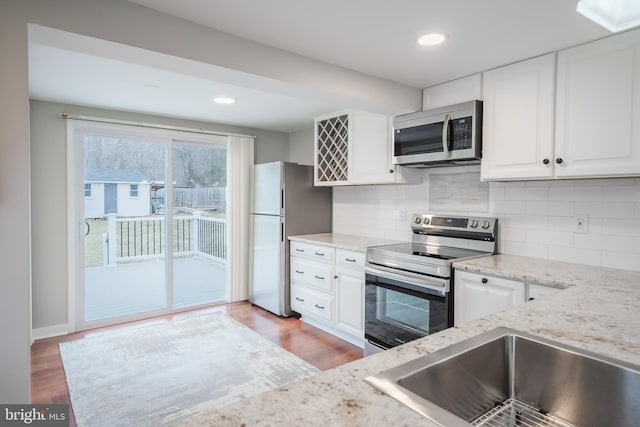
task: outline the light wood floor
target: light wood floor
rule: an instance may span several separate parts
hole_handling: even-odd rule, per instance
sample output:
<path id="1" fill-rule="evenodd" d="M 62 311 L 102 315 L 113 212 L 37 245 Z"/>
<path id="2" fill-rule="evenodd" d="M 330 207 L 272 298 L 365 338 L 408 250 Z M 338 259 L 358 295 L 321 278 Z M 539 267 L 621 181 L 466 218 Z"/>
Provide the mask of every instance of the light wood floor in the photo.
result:
<path id="1" fill-rule="evenodd" d="M 36 341 L 31 347 L 31 368 L 32 404 L 70 404 L 69 395 L 58 346 L 60 342 L 70 341 L 101 334 L 134 328 L 172 319 L 183 319 L 217 311 L 221 311 L 292 353 L 322 370 L 326 370 L 363 357 L 362 349 L 324 332 L 295 318 L 281 318 L 246 302 L 241 302 L 200 309 L 113 326 L 78 332 L 60 337 L 55 337 Z M 70 426 L 75 427 L 75 421 L 72 414 Z"/>

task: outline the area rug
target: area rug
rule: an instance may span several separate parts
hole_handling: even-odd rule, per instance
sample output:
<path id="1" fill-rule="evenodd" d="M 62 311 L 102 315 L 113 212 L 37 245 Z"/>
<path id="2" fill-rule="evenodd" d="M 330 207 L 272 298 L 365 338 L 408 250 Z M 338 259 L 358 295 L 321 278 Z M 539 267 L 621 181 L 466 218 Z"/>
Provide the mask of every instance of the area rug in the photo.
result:
<path id="1" fill-rule="evenodd" d="M 73 409 L 78 426 L 117 426 L 177 424 L 188 417 L 218 408 L 316 373 L 318 369 L 266 339 L 221 312 L 181 320 L 177 320 L 60 344 L 60 349 Z"/>

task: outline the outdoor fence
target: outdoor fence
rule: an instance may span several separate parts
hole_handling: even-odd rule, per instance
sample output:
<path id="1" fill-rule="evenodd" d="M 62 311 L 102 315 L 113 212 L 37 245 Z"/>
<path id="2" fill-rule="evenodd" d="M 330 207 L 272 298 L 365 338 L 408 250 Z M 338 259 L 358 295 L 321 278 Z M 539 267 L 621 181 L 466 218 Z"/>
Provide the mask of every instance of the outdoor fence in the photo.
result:
<path id="1" fill-rule="evenodd" d="M 124 218 L 117 218 L 115 214 L 108 214 L 107 233 L 103 235 L 103 253 L 104 265 L 115 265 L 119 262 L 132 261 L 163 257 L 165 253 L 166 227 L 164 217 Z M 192 256 L 202 256 L 226 264 L 227 255 L 226 248 L 227 237 L 226 232 L 226 219 L 201 216 L 201 212 L 195 212 L 191 215 L 183 216 L 173 216 L 173 257 Z"/>
<path id="2" fill-rule="evenodd" d="M 196 209 L 200 209 L 209 208 L 221 211 L 225 211 L 226 207 L 226 187 L 208 187 L 190 188 L 176 187 L 172 189 L 173 193 L 173 206 L 176 208 L 184 207 Z M 165 188 L 157 190 L 156 196 L 165 200 Z"/>

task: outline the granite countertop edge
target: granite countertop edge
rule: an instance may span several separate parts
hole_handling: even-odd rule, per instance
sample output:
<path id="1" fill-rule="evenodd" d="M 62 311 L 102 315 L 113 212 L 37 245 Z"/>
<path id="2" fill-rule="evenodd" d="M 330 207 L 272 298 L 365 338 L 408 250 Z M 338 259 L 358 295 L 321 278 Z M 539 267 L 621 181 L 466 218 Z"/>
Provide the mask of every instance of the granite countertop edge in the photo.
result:
<path id="1" fill-rule="evenodd" d="M 339 233 L 319 233 L 315 234 L 289 236 L 289 241 L 296 241 L 313 244 L 317 244 L 329 246 L 339 249 L 351 250 L 361 252 L 365 252 L 367 247 L 380 245 L 400 243 L 399 241 L 392 240 L 381 238 L 377 238 Z"/>

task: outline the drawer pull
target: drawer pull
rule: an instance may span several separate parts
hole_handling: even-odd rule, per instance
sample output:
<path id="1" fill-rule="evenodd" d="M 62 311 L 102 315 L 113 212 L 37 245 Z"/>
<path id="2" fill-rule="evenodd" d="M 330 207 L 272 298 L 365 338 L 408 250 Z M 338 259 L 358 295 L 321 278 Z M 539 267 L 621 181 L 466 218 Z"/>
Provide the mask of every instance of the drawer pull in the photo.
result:
<path id="1" fill-rule="evenodd" d="M 323 280 L 326 279 L 322 276 L 320 276 L 316 275 L 315 278 L 319 280 Z"/>
<path id="2" fill-rule="evenodd" d="M 315 255 L 320 256 L 325 256 L 325 255 L 324 253 L 316 252 L 315 251 Z"/>
<path id="3" fill-rule="evenodd" d="M 298 301 L 303 302 L 304 302 L 304 299 L 303 299 L 299 297 L 294 298 Z"/>
<path id="4" fill-rule="evenodd" d="M 323 306 L 321 306 L 317 304 L 315 304 L 315 306 L 316 308 L 324 310 L 326 308 Z"/>
<path id="5" fill-rule="evenodd" d="M 303 249 L 296 248 L 297 253 L 298 252 L 301 252 L 302 253 L 306 251 Z"/>
<path id="6" fill-rule="evenodd" d="M 488 282 L 488 279 L 486 278 L 482 278 L 481 281 L 484 285 L 485 284 Z"/>
<path id="7" fill-rule="evenodd" d="M 345 261 L 350 262 L 356 262 L 356 259 L 349 258 L 345 258 Z"/>
<path id="8" fill-rule="evenodd" d="M 304 274 L 304 271 L 296 270 L 294 271 L 299 274 Z"/>

